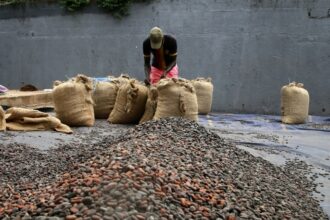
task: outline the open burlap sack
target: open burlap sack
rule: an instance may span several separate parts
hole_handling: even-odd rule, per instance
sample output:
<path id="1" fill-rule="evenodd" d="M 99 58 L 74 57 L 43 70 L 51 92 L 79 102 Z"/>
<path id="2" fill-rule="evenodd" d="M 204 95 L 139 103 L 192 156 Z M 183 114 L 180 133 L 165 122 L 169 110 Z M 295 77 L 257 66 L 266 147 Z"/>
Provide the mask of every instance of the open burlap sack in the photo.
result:
<path id="1" fill-rule="evenodd" d="M 181 117 L 186 118 L 192 120 L 198 121 L 198 109 L 197 98 L 195 90 L 192 84 L 188 80 L 182 79 L 176 79 L 173 78 L 169 79 L 163 79 L 159 81 L 156 85 L 158 92 L 157 108 L 153 119 L 158 119 L 168 117 Z"/>
<path id="2" fill-rule="evenodd" d="M 307 90 L 303 88 L 303 84 L 294 82 L 289 84 L 282 87 L 281 92 L 281 118 L 283 123 L 292 124 L 298 124 L 305 123 L 308 117 L 309 109 L 309 94 Z"/>
<path id="3" fill-rule="evenodd" d="M 69 126 L 62 124 L 60 120 L 54 117 L 42 112 L 35 110 L 26 109 L 22 108 L 12 107 L 6 111 L 5 115 L 6 123 L 6 127 L 8 130 L 19 131 L 40 131 L 53 130 L 64 133 L 73 133 Z"/>
<path id="4" fill-rule="evenodd" d="M 62 122 L 68 125 L 73 126 L 93 126 L 95 121 L 93 104 L 92 97 L 92 91 L 93 85 L 92 80 L 88 77 L 80 74 L 76 77 L 66 82 L 62 83 L 57 82 L 53 90 L 53 98 L 56 115 Z"/>
<path id="5" fill-rule="evenodd" d="M 4 131 L 6 130 L 6 126 L 5 113 L 1 105 L 0 107 L 0 131 Z"/>
<path id="6" fill-rule="evenodd" d="M 198 113 L 201 114 L 207 114 L 211 112 L 212 103 L 213 93 L 213 85 L 210 78 L 207 79 L 203 78 L 195 78 L 197 79 L 191 81 L 195 89 L 197 97 L 198 107 Z"/>
<path id="7" fill-rule="evenodd" d="M 6 114 L 6 121 L 12 121 L 19 120 L 24 117 L 34 118 L 38 118 L 47 117 L 48 115 L 49 114 L 36 110 L 34 110 L 22 108 L 16 107 L 12 107 L 7 110 L 5 114 Z"/>
<path id="8" fill-rule="evenodd" d="M 109 82 L 94 82 L 94 88 L 95 88 L 92 94 L 92 98 L 94 102 L 94 110 L 95 118 L 106 119 L 110 116 L 109 115 L 114 107 L 116 99 L 117 93 L 119 87 L 117 83 L 111 81 Z"/>
<path id="9" fill-rule="evenodd" d="M 156 87 L 152 86 L 151 86 L 148 91 L 148 98 L 145 107 L 145 111 L 139 123 L 142 123 L 153 119 L 154 115 L 156 111 L 157 106 L 157 102 L 158 92 Z"/>
<path id="10" fill-rule="evenodd" d="M 116 100 L 115 105 L 108 119 L 109 122 L 115 124 L 121 124 L 138 123 L 144 112 L 147 96 L 148 91 L 147 87 L 140 83 L 135 80 L 130 80 L 129 83 L 122 84 L 118 91 Z"/>

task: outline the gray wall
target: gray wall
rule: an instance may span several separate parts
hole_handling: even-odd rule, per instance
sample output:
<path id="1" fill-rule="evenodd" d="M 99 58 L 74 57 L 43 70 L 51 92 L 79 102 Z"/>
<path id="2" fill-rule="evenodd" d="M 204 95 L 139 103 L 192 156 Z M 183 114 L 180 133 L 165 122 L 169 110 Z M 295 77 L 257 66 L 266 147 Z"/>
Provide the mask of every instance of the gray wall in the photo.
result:
<path id="1" fill-rule="evenodd" d="M 164 31 L 177 37 L 179 49 L 178 62 L 181 76 L 190 79 L 199 76 L 212 77 L 215 88 L 213 111 L 273 114 L 278 114 L 280 106 L 280 87 L 291 81 L 303 82 L 311 96 L 310 114 L 321 115 L 330 115 L 330 18 L 328 12 L 330 5 L 330 0 L 162 0 L 149 4 L 138 4 L 133 6 L 130 16 L 118 21 L 94 8 L 82 12 L 69 15 L 56 5 L 36 5 L 15 9 L 9 7 L 0 9 L 0 84 L 16 89 L 26 82 L 41 88 L 50 88 L 53 80 L 62 80 L 81 72 L 93 76 L 103 76 L 111 73 L 117 75 L 124 72 L 143 80 L 143 70 L 142 42 L 152 26 L 160 26 Z"/>

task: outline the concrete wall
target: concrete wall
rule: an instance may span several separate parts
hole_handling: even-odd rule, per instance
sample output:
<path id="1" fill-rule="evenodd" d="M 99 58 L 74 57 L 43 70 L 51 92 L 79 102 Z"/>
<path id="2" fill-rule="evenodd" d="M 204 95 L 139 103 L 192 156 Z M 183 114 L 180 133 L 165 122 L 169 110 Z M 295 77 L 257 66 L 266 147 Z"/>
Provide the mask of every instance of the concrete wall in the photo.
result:
<path id="1" fill-rule="evenodd" d="M 16 9 L 8 7 L 0 9 L 0 84 L 16 89 L 25 83 L 31 83 L 41 88 L 50 88 L 53 80 L 63 80 L 78 73 L 85 73 L 91 76 L 103 76 L 109 73 L 117 75 L 123 72 L 128 73 L 143 80 L 143 68 L 142 43 L 150 28 L 157 25 L 177 37 L 179 49 L 178 62 L 181 76 L 190 79 L 199 76 L 212 77 L 215 88 L 213 110 L 224 112 L 237 112 L 271 114 L 278 114 L 280 106 L 280 87 L 291 81 L 303 82 L 311 95 L 310 113 L 318 115 L 330 115 L 330 27 L 330 0 L 162 0 L 147 4 L 135 4 L 131 10 L 131 15 L 121 20 L 117 20 L 93 7 L 82 12 L 69 15 L 56 5 L 39 4 Z"/>

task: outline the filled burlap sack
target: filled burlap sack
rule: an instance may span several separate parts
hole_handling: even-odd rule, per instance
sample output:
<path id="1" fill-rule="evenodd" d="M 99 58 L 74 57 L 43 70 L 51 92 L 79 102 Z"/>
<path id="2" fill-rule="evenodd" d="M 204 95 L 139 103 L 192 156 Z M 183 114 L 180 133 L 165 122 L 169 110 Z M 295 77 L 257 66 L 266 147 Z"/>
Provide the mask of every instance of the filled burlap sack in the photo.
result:
<path id="1" fill-rule="evenodd" d="M 305 123 L 308 117 L 309 109 L 309 94 L 307 90 L 303 88 L 303 84 L 294 82 L 289 84 L 282 87 L 281 92 L 281 118 L 283 123 L 292 124 L 298 124 Z"/>
<path id="2" fill-rule="evenodd" d="M 55 108 L 56 115 L 62 122 L 70 126 L 93 126 L 95 121 L 93 104 L 92 97 L 92 91 L 93 85 L 92 81 L 89 77 L 82 75 L 78 75 L 78 76 L 63 83 L 56 82 L 59 84 L 54 86 L 53 92 L 54 110 Z"/>
<path id="3" fill-rule="evenodd" d="M 6 126 L 5 113 L 1 105 L 0 107 L 0 131 L 4 131 L 6 130 Z"/>
<path id="4" fill-rule="evenodd" d="M 108 119 L 109 122 L 115 124 L 121 124 L 138 123 L 140 119 L 144 113 L 148 90 L 147 87 L 140 83 L 135 80 L 130 80 L 129 82 L 122 85 L 120 87 L 117 94 L 115 105 Z"/>
<path id="5" fill-rule="evenodd" d="M 207 114 L 211 112 L 212 103 L 213 93 L 213 85 L 210 78 L 207 79 L 203 78 L 198 78 L 194 80 L 192 80 L 192 83 L 195 89 L 197 97 L 198 107 L 198 113 L 201 114 Z"/>
<path id="6" fill-rule="evenodd" d="M 158 93 L 157 107 L 155 112 L 154 119 L 158 119 L 168 117 L 182 117 L 188 119 L 198 121 L 198 109 L 197 98 L 195 90 L 191 82 L 187 80 L 183 79 L 176 79 L 172 78 L 170 79 L 163 79 L 159 81 L 156 85 Z"/>
<path id="7" fill-rule="evenodd" d="M 118 90 L 122 85 L 124 85 L 133 79 L 127 74 L 122 74 L 118 77 L 110 76 L 108 76 L 108 82 L 104 82 L 94 83 L 93 91 L 94 111 L 95 117 L 98 118 L 104 119 L 108 118 L 113 108 L 115 103 Z M 100 96 L 97 98 L 95 97 Z"/>
<path id="8" fill-rule="evenodd" d="M 94 110 L 95 118 L 104 119 L 108 119 L 109 115 L 114 107 L 116 99 L 117 93 L 119 87 L 117 83 L 111 81 L 109 82 L 94 82 L 94 88 L 95 88 L 92 94 L 92 98 L 94 102 Z"/>
<path id="9" fill-rule="evenodd" d="M 6 111 L 5 115 L 6 123 L 6 127 L 8 130 L 19 131 L 40 131 L 53 130 L 64 133 L 70 134 L 72 131 L 68 125 L 62 124 L 60 120 L 54 117 L 42 112 L 35 110 L 26 109 L 22 108 L 12 107 Z"/>
<path id="10" fill-rule="evenodd" d="M 118 90 L 122 85 L 124 85 L 130 81 L 132 79 L 126 74 L 121 74 L 119 77 L 109 76 L 108 77 L 109 80 L 105 82 L 93 82 L 93 92 L 92 96 L 94 103 L 94 110 L 95 118 L 103 119 L 107 119 L 109 116 L 114 107 Z"/>
<path id="11" fill-rule="evenodd" d="M 125 85 L 125 84 L 130 82 L 130 80 L 134 80 L 137 81 L 136 79 L 132 78 L 127 74 L 122 74 L 118 77 L 114 77 L 112 78 L 112 82 L 116 83 L 117 86 L 120 87 L 123 85 Z"/>
<path id="12" fill-rule="evenodd" d="M 157 106 L 157 102 L 158 92 L 156 87 L 152 86 L 151 86 L 148 91 L 148 98 L 145 107 L 145 111 L 139 123 L 142 123 L 153 119 L 154 115 L 156 111 Z"/>

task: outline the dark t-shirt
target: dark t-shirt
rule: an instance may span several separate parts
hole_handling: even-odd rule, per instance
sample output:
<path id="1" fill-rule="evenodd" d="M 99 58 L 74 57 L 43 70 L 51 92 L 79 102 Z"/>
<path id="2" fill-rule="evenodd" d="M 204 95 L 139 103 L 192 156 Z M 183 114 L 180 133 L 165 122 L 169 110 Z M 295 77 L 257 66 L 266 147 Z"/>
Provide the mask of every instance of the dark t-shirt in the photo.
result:
<path id="1" fill-rule="evenodd" d="M 156 67 L 156 68 L 164 70 L 165 69 L 174 61 L 176 60 L 177 50 L 177 43 L 175 38 L 169 35 L 164 35 L 164 40 L 163 44 L 161 48 L 157 50 L 151 48 L 150 42 L 150 38 L 148 37 L 143 43 L 143 51 L 145 59 L 145 65 L 150 65 L 150 54 L 152 54 L 153 55 L 152 66 Z"/>

